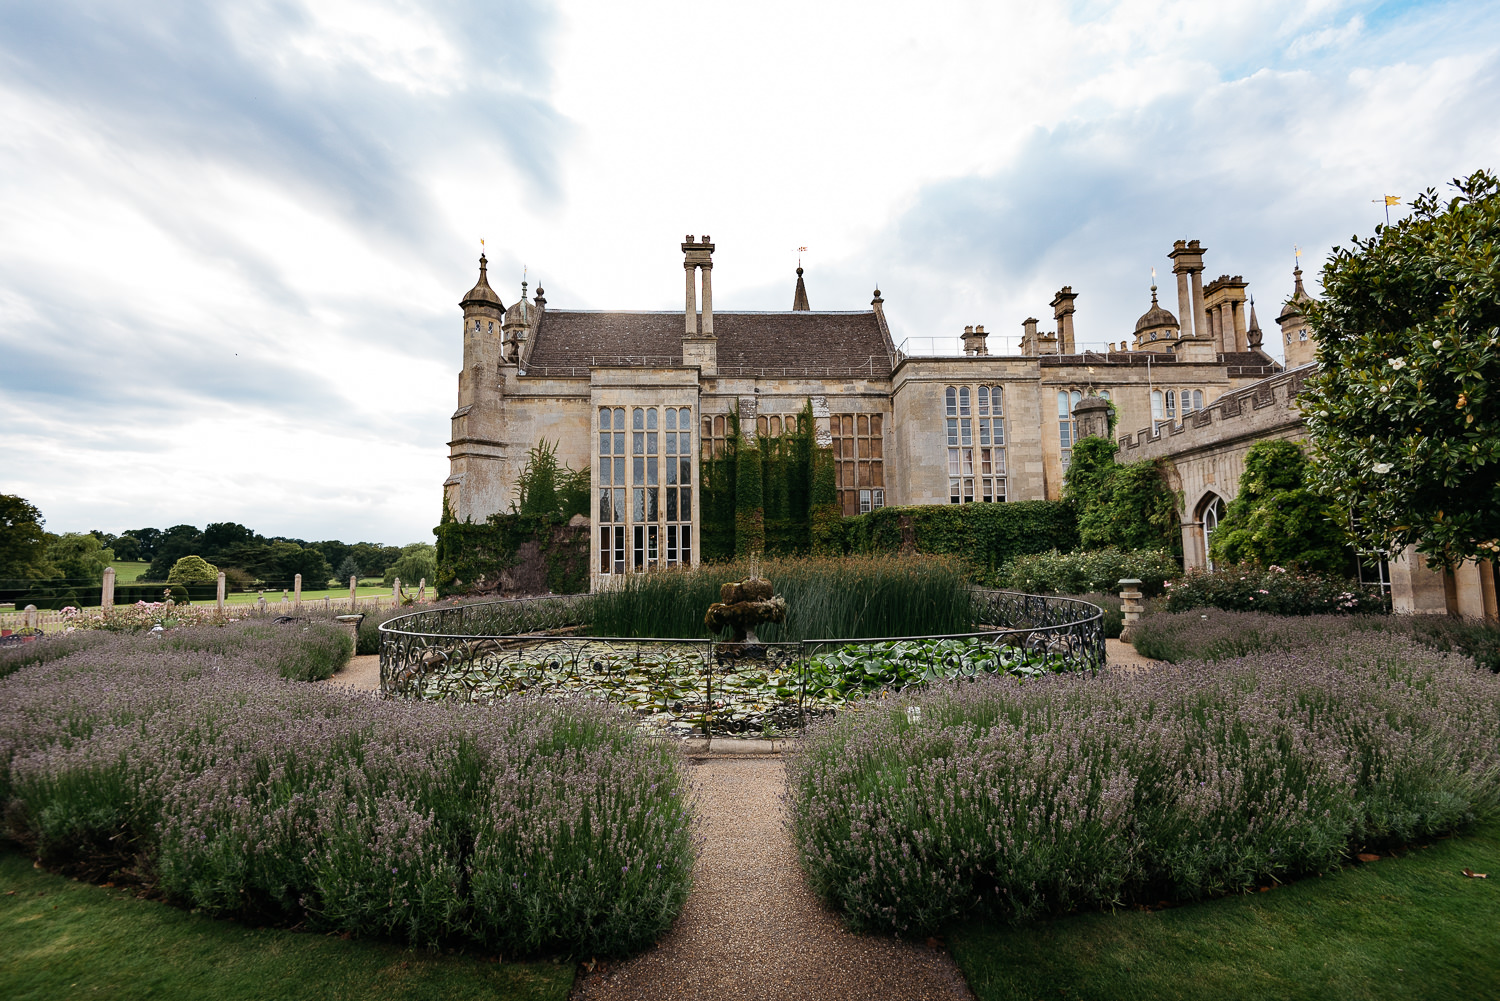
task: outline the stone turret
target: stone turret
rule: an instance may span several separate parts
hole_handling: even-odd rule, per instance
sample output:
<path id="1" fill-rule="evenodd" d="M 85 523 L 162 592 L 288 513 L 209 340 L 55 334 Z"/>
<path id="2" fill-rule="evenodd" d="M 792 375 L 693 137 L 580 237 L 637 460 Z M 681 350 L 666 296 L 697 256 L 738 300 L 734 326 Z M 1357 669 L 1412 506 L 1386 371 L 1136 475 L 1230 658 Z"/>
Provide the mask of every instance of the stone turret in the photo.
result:
<path id="1" fill-rule="evenodd" d="M 479 260 L 479 278 L 475 285 L 459 302 L 463 312 L 463 370 L 460 378 L 459 406 L 466 406 L 475 402 L 483 387 L 492 384 L 502 357 L 502 330 L 505 314 L 504 304 L 487 282 L 487 258 L 482 254 Z"/>
<path id="2" fill-rule="evenodd" d="M 1153 280 L 1151 287 L 1151 306 L 1137 321 L 1134 334 L 1135 340 L 1134 346 L 1135 350 L 1167 351 L 1174 347 L 1179 337 L 1180 327 L 1177 318 L 1168 310 L 1160 306 L 1157 297 L 1157 287 Z"/>
<path id="3" fill-rule="evenodd" d="M 1281 313 L 1276 319 L 1282 335 L 1286 367 L 1290 369 L 1311 363 L 1316 360 L 1316 342 L 1307 324 L 1303 307 L 1313 300 L 1304 289 L 1300 264 L 1294 270 L 1294 291 Z"/>

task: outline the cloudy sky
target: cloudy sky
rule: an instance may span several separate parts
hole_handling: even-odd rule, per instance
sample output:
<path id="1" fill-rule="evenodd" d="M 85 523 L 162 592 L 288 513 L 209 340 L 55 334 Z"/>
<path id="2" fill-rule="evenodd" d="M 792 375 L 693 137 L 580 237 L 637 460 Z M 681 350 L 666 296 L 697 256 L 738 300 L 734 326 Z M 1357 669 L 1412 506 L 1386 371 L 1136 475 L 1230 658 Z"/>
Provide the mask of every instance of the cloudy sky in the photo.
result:
<path id="1" fill-rule="evenodd" d="M 1124 339 L 1148 302 L 1149 273 L 1178 237 L 1204 241 L 1209 272 L 1245 275 L 1266 326 L 1289 291 L 1294 243 L 1313 272 L 1328 250 L 1381 221 L 1380 195 L 1410 195 L 1500 160 L 1500 5 L 1489 3 L 1240 2 L 730 3 L 347 2 L 343 0 L 0 0 L 0 489 L 38 503 L 54 531 L 236 520 L 269 534 L 400 543 L 428 539 L 437 517 L 461 350 L 458 298 L 473 282 L 480 238 L 488 242 L 492 283 L 512 302 L 525 266 L 555 307 L 680 308 L 682 234 L 713 234 L 719 309 L 788 309 L 800 245 L 814 309 L 864 309 L 878 281 L 897 337 L 955 336 L 969 322 L 1011 335 L 1065 283 L 1077 290 L 1080 343 Z"/>

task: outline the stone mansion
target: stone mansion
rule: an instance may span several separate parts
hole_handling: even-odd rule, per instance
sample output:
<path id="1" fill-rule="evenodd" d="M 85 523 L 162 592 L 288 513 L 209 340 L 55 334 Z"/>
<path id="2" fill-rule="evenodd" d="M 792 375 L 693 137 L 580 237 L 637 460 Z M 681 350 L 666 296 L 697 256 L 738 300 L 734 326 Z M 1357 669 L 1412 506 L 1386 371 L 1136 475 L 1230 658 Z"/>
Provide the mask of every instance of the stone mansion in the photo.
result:
<path id="1" fill-rule="evenodd" d="M 1113 401 L 1120 430 L 1177 425 L 1235 390 L 1281 374 L 1283 368 L 1261 349 L 1262 335 L 1242 277 L 1226 275 L 1204 284 L 1204 247 L 1179 240 L 1168 255 L 1176 281 L 1177 315 L 1160 304 L 1153 284 L 1149 310 L 1106 351 L 1078 351 L 1074 341 L 1075 292 L 1065 286 L 1052 298 L 1053 330 L 1026 318 L 1018 354 L 991 354 L 984 326 L 966 327 L 946 353 L 909 353 L 897 347 L 877 288 L 867 310 L 813 311 L 799 266 L 790 311 L 715 311 L 712 292 L 713 242 L 689 236 L 682 243 L 686 296 L 682 312 L 569 310 L 549 307 L 542 287 L 507 306 L 490 285 L 482 256 L 477 284 L 463 297 L 463 358 L 444 495 L 455 518 L 479 521 L 510 508 L 528 451 L 540 441 L 556 442 L 558 461 L 592 472 L 591 553 L 594 579 L 654 566 L 697 563 L 699 458 L 724 447 L 728 415 L 738 412 L 742 433 L 773 437 L 793 428 L 810 400 L 818 441 L 834 447 L 840 503 L 847 516 L 887 505 L 983 503 L 1058 498 L 1079 424 L 1073 408 L 1092 392 Z M 1298 309 L 1287 309 L 1279 320 L 1290 368 L 1313 360 Z"/>

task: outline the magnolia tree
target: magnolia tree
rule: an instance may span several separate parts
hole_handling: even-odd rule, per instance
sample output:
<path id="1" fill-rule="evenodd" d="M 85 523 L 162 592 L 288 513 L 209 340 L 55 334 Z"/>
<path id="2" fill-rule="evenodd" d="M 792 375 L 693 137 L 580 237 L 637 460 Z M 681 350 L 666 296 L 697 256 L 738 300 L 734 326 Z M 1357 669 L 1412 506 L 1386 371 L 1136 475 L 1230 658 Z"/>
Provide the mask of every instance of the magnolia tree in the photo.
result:
<path id="1" fill-rule="evenodd" d="M 1308 319 L 1318 337 L 1320 370 L 1302 400 L 1313 447 L 1310 484 L 1352 514 L 1358 535 L 1367 546 L 1394 552 L 1411 543 L 1436 567 L 1452 568 L 1465 559 L 1500 556 L 1500 294 L 1500 177 L 1483 171 L 1454 182 L 1459 195 L 1444 203 L 1432 189 L 1414 201 L 1411 217 L 1345 249 L 1336 247 L 1323 270 L 1324 300 L 1306 305 Z"/>

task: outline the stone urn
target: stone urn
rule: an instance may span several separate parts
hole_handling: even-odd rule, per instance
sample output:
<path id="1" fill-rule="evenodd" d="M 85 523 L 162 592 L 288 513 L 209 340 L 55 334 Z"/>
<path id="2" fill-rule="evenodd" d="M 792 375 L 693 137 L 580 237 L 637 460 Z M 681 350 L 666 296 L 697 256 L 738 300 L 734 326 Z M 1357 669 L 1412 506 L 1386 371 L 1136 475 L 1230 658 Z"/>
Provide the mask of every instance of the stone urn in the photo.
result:
<path id="1" fill-rule="evenodd" d="M 734 642 L 744 645 L 757 645 L 761 642 L 756 633 L 756 627 L 767 622 L 781 623 L 785 621 L 787 607 L 783 598 L 774 595 L 771 582 L 756 576 L 737 583 L 731 582 L 721 585 L 720 601 L 709 606 L 704 620 L 709 629 L 717 631 L 730 627 L 734 632 Z"/>

